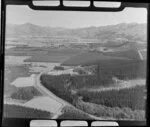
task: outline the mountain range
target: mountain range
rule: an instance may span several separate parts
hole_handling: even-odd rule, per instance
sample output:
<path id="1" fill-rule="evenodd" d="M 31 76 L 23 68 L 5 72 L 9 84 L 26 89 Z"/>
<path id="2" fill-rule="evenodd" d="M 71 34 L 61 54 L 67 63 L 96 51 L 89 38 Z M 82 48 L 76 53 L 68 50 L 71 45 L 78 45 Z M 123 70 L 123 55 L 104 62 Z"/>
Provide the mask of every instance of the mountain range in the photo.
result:
<path id="1" fill-rule="evenodd" d="M 20 36 L 27 37 L 49 37 L 53 36 L 57 37 L 61 37 L 65 38 L 65 37 L 69 38 L 86 39 L 93 39 L 98 40 L 96 41 L 100 43 L 112 41 L 118 42 L 123 41 L 146 42 L 147 40 L 147 25 L 144 23 L 139 24 L 137 23 L 120 23 L 122 24 L 104 26 L 96 27 L 78 28 L 74 29 L 66 28 L 55 27 L 57 28 L 35 25 L 30 23 L 27 23 L 19 25 L 15 24 L 7 24 L 6 27 L 6 33 L 7 37 L 22 37 Z"/>

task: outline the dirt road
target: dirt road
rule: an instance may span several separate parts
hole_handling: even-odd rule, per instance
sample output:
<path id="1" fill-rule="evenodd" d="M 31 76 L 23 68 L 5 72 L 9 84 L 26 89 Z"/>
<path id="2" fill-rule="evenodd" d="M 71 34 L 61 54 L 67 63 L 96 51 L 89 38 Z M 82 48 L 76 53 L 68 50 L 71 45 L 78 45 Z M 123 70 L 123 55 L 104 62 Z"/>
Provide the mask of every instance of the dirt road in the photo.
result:
<path id="1" fill-rule="evenodd" d="M 105 119 L 106 118 L 98 117 L 97 117 L 88 113 L 84 112 L 84 111 L 77 108 L 71 104 L 64 100 L 58 97 L 49 90 L 42 85 L 40 81 L 40 77 L 42 73 L 38 75 L 36 80 L 35 87 L 43 93 L 43 95 L 49 96 L 50 98 L 55 100 L 59 103 L 62 104 L 61 108 L 58 110 L 52 118 L 53 119 L 59 118 L 57 117 L 63 113 L 61 112 L 63 108 L 63 107 L 68 106 L 73 108 L 79 111 L 80 112 L 90 116 L 92 119 L 101 120 L 105 120 Z M 113 119 L 111 118 L 107 118 L 106 120 L 110 119 Z"/>

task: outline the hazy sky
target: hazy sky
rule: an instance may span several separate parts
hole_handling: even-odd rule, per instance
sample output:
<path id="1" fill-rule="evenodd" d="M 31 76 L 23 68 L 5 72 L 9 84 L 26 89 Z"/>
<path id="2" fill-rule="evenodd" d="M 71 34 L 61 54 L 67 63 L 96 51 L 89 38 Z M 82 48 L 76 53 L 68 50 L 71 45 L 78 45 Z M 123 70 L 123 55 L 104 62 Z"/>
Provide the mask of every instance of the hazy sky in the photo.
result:
<path id="1" fill-rule="evenodd" d="M 11 5 L 7 6 L 7 15 L 6 19 L 7 23 L 18 24 L 20 24 L 27 23 L 27 22 L 39 25 L 46 26 L 56 27 L 75 28 L 93 26 L 97 26 L 112 25 L 120 23 L 133 23 L 131 22 L 138 23 L 146 23 L 147 21 L 147 10 L 142 8 L 127 8 L 120 12 L 87 12 L 61 11 L 36 11 L 31 9 L 27 6 L 14 6 Z"/>

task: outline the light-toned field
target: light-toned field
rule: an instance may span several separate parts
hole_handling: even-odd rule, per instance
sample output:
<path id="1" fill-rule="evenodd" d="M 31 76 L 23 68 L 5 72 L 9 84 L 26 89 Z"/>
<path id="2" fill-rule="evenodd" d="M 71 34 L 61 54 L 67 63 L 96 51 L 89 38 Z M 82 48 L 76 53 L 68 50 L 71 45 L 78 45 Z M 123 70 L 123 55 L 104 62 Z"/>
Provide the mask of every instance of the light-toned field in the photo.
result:
<path id="1" fill-rule="evenodd" d="M 34 86 L 35 82 L 35 75 L 33 74 L 29 77 L 20 77 L 13 81 L 10 85 L 12 85 L 16 87 L 27 87 Z"/>
<path id="2" fill-rule="evenodd" d="M 6 44 L 8 45 L 12 45 L 16 46 L 21 45 L 26 45 L 28 43 L 21 41 L 17 42 L 19 41 L 13 41 L 10 39 L 11 40 L 6 40 Z"/>
<path id="3" fill-rule="evenodd" d="M 39 97 L 34 99 L 33 99 L 29 101 L 26 103 L 25 104 L 26 107 L 34 108 L 39 109 L 46 111 L 53 112 L 51 113 L 56 113 L 59 109 L 60 108 L 62 107 L 62 104 L 53 99 L 52 99 L 49 97 Z"/>
<path id="4" fill-rule="evenodd" d="M 31 56 L 6 56 L 5 59 L 5 64 L 8 65 L 20 65 L 24 64 L 24 60 L 30 57 Z"/>
<path id="5" fill-rule="evenodd" d="M 8 49 L 13 48 L 16 46 L 9 45 L 4 48 Z"/>
<path id="6" fill-rule="evenodd" d="M 42 111 L 47 111 L 55 114 L 56 113 L 60 110 L 61 110 L 62 106 L 62 104 L 58 102 L 54 99 L 46 96 L 39 96 L 41 97 L 37 97 L 31 100 L 26 102 L 21 100 L 17 100 L 9 98 L 5 98 L 4 100 L 4 104 L 17 105 L 30 108 L 44 110 Z"/>

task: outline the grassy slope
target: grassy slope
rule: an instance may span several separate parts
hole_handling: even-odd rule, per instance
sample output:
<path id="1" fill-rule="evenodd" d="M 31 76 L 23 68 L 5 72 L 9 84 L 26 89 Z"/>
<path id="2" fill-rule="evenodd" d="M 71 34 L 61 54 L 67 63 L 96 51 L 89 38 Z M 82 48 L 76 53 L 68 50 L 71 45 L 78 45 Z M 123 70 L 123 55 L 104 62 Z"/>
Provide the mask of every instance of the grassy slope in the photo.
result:
<path id="1" fill-rule="evenodd" d="M 4 107 L 4 117 L 17 118 L 50 118 L 50 115 L 52 115 L 48 112 L 35 109 L 23 107 L 22 106 L 10 105 L 5 104 Z"/>
<path id="2" fill-rule="evenodd" d="M 140 60 L 140 57 L 137 50 L 125 50 L 127 51 L 123 51 L 109 52 L 105 53 L 105 55 L 117 57 L 124 57 L 137 60 Z"/>
<path id="3" fill-rule="evenodd" d="M 75 56 L 69 59 L 62 63 L 62 65 L 66 65 L 70 66 L 74 65 L 72 66 L 83 65 L 91 65 L 96 63 L 99 62 L 99 63 L 105 61 L 105 63 L 109 63 L 113 61 L 118 62 L 122 62 L 122 63 L 127 61 L 129 59 L 125 58 L 117 57 L 107 56 L 102 53 L 94 52 L 86 52 L 88 53 L 83 53 Z"/>
<path id="4" fill-rule="evenodd" d="M 81 53 L 82 51 L 83 50 L 69 49 L 60 49 L 54 48 L 56 49 L 49 49 L 49 51 L 45 54 L 43 55 L 41 54 L 33 56 L 32 57 L 25 60 L 27 62 L 40 62 L 38 61 L 43 62 L 62 62 L 74 56 L 75 55 L 77 55 Z"/>
<path id="5" fill-rule="evenodd" d="M 75 55 L 77 55 L 83 52 L 83 50 L 79 49 L 66 48 L 62 49 L 58 48 L 43 48 L 39 47 L 41 48 L 35 47 L 17 47 L 10 49 L 6 50 L 6 55 L 21 56 L 30 56 L 32 57 L 25 60 L 27 62 L 61 62 L 66 60 Z"/>
<path id="6" fill-rule="evenodd" d="M 111 63 L 112 65 L 112 62 L 115 64 L 119 65 L 128 63 L 131 60 L 135 61 L 139 61 L 140 59 L 140 57 L 137 50 L 135 49 L 130 49 L 128 50 L 112 52 L 107 52 L 103 53 L 97 52 L 88 52 L 77 55 L 63 62 L 63 63 L 61 64 L 70 66 L 73 65 L 86 65 L 98 63 L 102 64 L 102 66 L 108 63 L 110 64 Z M 145 54 L 147 53 L 143 52 L 142 53 L 143 55 L 146 60 Z"/>

